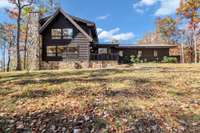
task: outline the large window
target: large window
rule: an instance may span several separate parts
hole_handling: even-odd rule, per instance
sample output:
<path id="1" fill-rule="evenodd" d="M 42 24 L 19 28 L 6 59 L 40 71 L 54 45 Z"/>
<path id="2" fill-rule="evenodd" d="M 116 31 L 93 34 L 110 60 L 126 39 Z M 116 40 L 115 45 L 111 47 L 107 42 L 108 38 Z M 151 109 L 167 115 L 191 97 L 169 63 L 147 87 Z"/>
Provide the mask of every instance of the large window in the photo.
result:
<path id="1" fill-rule="evenodd" d="M 66 55 L 66 46 L 57 46 L 57 56 L 61 57 L 65 57 Z"/>
<path id="2" fill-rule="evenodd" d="M 99 48 L 98 50 L 98 54 L 107 54 L 108 53 L 108 49 L 106 48 Z"/>
<path id="3" fill-rule="evenodd" d="M 52 39 L 72 39 L 73 37 L 73 29 L 71 28 L 66 28 L 62 29 L 51 29 L 51 35 Z"/>
<path id="4" fill-rule="evenodd" d="M 57 52 L 56 47 L 57 46 L 47 46 L 47 56 L 53 57 L 51 56 L 56 56 L 56 50 Z"/>
<path id="5" fill-rule="evenodd" d="M 73 37 L 73 29 L 68 28 L 64 28 L 66 29 L 63 29 L 63 39 L 72 39 Z"/>
<path id="6" fill-rule="evenodd" d="M 54 45 L 56 46 L 47 46 L 47 56 L 51 57 L 55 57 L 55 56 L 59 57 L 63 57 L 64 58 L 71 55 L 78 55 L 79 48 L 78 45 L 72 44 L 68 45 L 64 45 L 60 46 Z"/>
<path id="7" fill-rule="evenodd" d="M 61 39 L 62 35 L 61 29 L 51 29 L 51 33 L 52 39 Z"/>

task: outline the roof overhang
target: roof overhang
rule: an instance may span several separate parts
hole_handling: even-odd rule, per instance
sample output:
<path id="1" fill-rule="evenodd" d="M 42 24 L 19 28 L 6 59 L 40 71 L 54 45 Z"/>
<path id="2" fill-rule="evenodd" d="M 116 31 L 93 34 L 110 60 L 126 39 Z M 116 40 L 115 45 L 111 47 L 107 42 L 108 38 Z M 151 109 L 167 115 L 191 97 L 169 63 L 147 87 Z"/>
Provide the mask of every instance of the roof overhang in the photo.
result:
<path id="1" fill-rule="evenodd" d="M 118 48 L 119 46 L 119 44 L 96 44 L 92 45 L 100 48 L 108 48 L 113 47 Z"/>
<path id="2" fill-rule="evenodd" d="M 139 45 L 125 46 L 121 45 L 117 48 L 122 49 L 134 49 L 147 48 L 174 48 L 178 46 L 176 45 Z"/>

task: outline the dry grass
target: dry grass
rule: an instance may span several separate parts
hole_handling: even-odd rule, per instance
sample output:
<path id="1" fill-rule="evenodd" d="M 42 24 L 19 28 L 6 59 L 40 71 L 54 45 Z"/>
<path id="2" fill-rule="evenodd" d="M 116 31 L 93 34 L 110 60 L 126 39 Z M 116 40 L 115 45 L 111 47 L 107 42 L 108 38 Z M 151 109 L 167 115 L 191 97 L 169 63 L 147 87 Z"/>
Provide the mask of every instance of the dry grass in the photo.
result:
<path id="1" fill-rule="evenodd" d="M 84 70 L 43 71 L 27 73 L 25 72 L 0 73 L 0 119 L 2 118 L 6 119 L 11 117 L 22 116 L 26 117 L 25 114 L 32 114 L 40 112 L 44 112 L 48 110 L 70 114 L 72 116 L 79 116 L 88 108 L 93 108 L 95 114 L 102 119 L 113 128 L 113 132 L 122 132 L 129 129 L 133 123 L 143 118 L 147 118 L 150 116 L 160 121 L 163 131 L 168 132 L 184 131 L 193 132 L 200 131 L 200 69 L 200 65 L 185 65 L 163 64 L 140 64 L 142 65 L 130 66 L 124 66 L 119 69 Z"/>

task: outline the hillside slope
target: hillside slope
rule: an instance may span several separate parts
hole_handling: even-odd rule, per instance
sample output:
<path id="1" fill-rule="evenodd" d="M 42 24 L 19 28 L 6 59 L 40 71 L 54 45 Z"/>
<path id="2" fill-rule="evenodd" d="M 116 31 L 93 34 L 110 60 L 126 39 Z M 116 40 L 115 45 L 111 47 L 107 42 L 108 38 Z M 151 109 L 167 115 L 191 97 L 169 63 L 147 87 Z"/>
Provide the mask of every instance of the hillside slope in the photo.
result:
<path id="1" fill-rule="evenodd" d="M 20 132 L 49 133 L 59 132 L 68 133 L 88 133 L 92 132 L 97 133 L 105 132 L 114 133 L 127 133 L 174 132 L 191 132 L 195 133 L 200 132 L 200 65 L 182 65 L 150 64 L 143 64 L 132 67 L 122 67 L 118 69 L 86 70 L 73 70 L 51 71 L 45 71 L 26 73 L 27 72 L 0 73 L 0 132 L 11 132 L 16 131 Z"/>

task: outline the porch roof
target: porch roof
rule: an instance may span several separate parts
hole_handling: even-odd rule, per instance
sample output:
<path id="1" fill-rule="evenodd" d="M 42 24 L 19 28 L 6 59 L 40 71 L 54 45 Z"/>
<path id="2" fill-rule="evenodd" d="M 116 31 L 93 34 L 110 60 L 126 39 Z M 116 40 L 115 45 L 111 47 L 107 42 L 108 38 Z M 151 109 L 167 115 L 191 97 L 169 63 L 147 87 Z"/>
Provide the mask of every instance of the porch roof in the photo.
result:
<path id="1" fill-rule="evenodd" d="M 94 44 L 94 46 L 101 48 L 108 48 L 113 47 L 118 48 L 119 46 L 119 44 Z"/>
<path id="2" fill-rule="evenodd" d="M 147 44 L 143 45 L 145 44 L 139 45 L 141 44 L 137 44 L 133 45 L 119 45 L 118 49 L 119 48 L 122 49 L 126 49 L 141 48 L 170 48 L 177 47 L 177 45 L 163 44 Z"/>
<path id="3" fill-rule="evenodd" d="M 170 48 L 177 47 L 177 45 L 162 44 L 144 44 L 146 45 L 134 44 L 135 45 L 131 44 L 129 45 L 125 44 L 127 45 L 123 44 L 95 44 L 94 46 L 101 48 L 107 48 L 114 47 L 120 49 L 128 49 L 143 48 Z"/>

